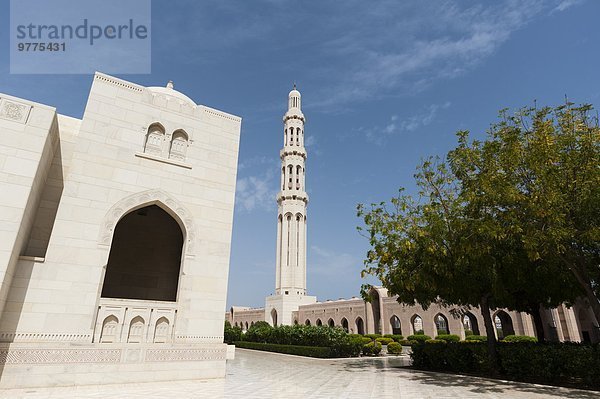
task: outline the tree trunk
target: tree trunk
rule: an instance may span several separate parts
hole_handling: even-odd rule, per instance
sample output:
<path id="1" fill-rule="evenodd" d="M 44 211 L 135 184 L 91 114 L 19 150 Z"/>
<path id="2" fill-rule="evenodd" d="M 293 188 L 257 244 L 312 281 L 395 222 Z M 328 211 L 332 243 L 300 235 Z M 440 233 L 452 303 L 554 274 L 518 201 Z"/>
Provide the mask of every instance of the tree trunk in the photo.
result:
<path id="1" fill-rule="evenodd" d="M 597 324 L 600 324 L 600 299 L 596 296 L 592 287 L 591 281 L 582 267 L 580 267 L 572 262 L 568 262 L 564 257 L 563 260 L 567 265 L 574 275 L 576 279 L 582 288 L 595 316 Z"/>
<path id="2" fill-rule="evenodd" d="M 531 309 L 530 313 L 533 319 L 536 332 L 537 338 L 539 342 L 544 342 L 545 340 L 545 335 L 541 313 L 539 306 L 536 308 Z"/>
<path id="3" fill-rule="evenodd" d="M 498 359 L 496 345 L 496 340 L 495 329 L 493 321 L 490 312 L 489 304 L 487 295 L 481 298 L 480 308 L 482 313 L 483 318 L 487 336 L 487 341 L 488 357 L 490 364 L 490 374 L 494 375 L 498 375 Z"/>

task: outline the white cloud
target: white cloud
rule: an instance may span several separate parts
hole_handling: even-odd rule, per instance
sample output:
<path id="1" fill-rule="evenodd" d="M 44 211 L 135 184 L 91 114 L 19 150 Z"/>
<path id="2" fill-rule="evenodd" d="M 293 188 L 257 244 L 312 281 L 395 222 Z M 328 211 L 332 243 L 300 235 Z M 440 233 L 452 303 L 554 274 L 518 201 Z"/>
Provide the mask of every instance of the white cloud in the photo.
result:
<path id="1" fill-rule="evenodd" d="M 236 190 L 236 210 L 249 212 L 257 209 L 268 210 L 272 209 L 275 205 L 276 190 L 272 189 L 276 186 L 274 182 L 274 172 L 269 169 L 266 173 L 260 176 L 249 176 L 238 179 Z"/>
<path id="2" fill-rule="evenodd" d="M 429 106 L 420 113 L 407 117 L 400 118 L 398 115 L 392 115 L 387 125 L 382 127 L 378 126 L 366 129 L 362 129 L 367 140 L 380 145 L 384 144 L 389 137 L 395 135 L 413 132 L 432 123 L 435 119 L 439 111 L 450 107 L 451 103 L 449 101 L 442 104 L 433 104 Z"/>
<path id="3" fill-rule="evenodd" d="M 464 2 L 443 1 L 411 3 L 388 0 L 376 3 L 372 12 L 364 12 L 356 23 L 346 20 L 356 16 L 339 14 L 340 24 L 354 27 L 344 30 L 344 35 L 327 43 L 327 50 L 350 60 L 344 69 L 340 69 L 338 64 L 332 64 L 333 87 L 324 87 L 319 101 L 312 106 L 336 108 L 345 103 L 393 94 L 397 92 L 408 93 L 421 91 L 438 79 L 456 77 L 470 70 L 491 55 L 517 31 L 534 19 L 551 13 L 555 10 L 561 11 L 581 2 L 577 0 L 510 0 L 482 3 L 466 7 Z"/>

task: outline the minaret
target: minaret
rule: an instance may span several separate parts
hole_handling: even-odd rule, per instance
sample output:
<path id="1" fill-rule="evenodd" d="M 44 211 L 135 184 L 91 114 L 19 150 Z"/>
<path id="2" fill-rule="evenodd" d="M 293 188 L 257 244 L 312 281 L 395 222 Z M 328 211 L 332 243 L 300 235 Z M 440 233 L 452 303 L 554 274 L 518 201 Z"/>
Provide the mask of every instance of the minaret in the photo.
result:
<path id="1" fill-rule="evenodd" d="M 284 132 L 283 148 L 280 152 L 281 164 L 281 181 L 280 190 L 277 196 L 278 210 L 276 265 L 276 286 L 275 293 L 281 295 L 306 295 L 306 211 L 308 200 L 305 188 L 305 163 L 307 155 L 304 145 L 304 125 L 305 119 L 301 109 L 301 95 L 294 85 L 294 89 L 289 93 L 288 102 L 288 109 L 283 118 Z"/>
<path id="2" fill-rule="evenodd" d="M 294 84 L 294 88 L 288 95 L 288 109 L 283 118 L 283 148 L 280 152 L 281 166 L 280 190 L 277 196 L 278 209 L 277 224 L 276 270 L 275 294 L 266 298 L 265 319 L 273 325 L 283 324 L 290 325 L 297 321 L 293 317 L 293 312 L 297 311 L 300 305 L 315 303 L 317 297 L 307 296 L 306 275 L 306 230 L 308 197 L 305 186 L 305 164 L 307 153 L 304 144 L 304 128 L 305 118 L 301 110 L 301 95 Z"/>

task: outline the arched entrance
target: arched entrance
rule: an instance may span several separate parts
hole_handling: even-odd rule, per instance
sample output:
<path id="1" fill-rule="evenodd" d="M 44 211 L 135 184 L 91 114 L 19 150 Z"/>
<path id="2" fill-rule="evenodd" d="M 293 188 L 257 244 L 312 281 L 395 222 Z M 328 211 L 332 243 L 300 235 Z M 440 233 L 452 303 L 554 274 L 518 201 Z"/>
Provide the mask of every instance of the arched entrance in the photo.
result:
<path id="1" fill-rule="evenodd" d="M 447 319 L 443 314 L 439 313 L 435 316 L 434 320 L 437 334 L 449 334 L 448 320 Z"/>
<path id="2" fill-rule="evenodd" d="M 271 314 L 271 322 L 272 326 L 276 327 L 278 322 L 277 317 L 277 313 L 276 309 L 272 309 Z"/>
<path id="3" fill-rule="evenodd" d="M 390 320 L 390 322 L 392 334 L 396 335 L 400 335 L 402 334 L 400 320 L 396 315 L 393 315 Z"/>
<path id="4" fill-rule="evenodd" d="M 504 339 L 507 335 L 514 335 L 515 333 L 511 317 L 504 311 L 500 310 L 495 314 L 494 318 L 494 322 L 498 339 L 500 340 Z"/>
<path id="5" fill-rule="evenodd" d="M 305 322 L 305 325 L 310 326 L 311 324 L 310 320 L 308 318 Z"/>
<path id="6" fill-rule="evenodd" d="M 342 318 L 341 323 L 341 325 L 344 330 L 344 331 L 349 332 L 349 327 L 348 320 L 346 318 Z"/>
<path id="7" fill-rule="evenodd" d="M 317 319 L 316 322 L 316 326 L 322 326 L 322 321 L 319 319 Z"/>
<path id="8" fill-rule="evenodd" d="M 470 312 L 468 312 L 463 315 L 462 320 L 463 327 L 465 331 L 465 335 L 480 335 L 480 331 L 478 325 L 477 318 Z M 467 333 L 470 332 L 470 334 Z"/>
<path id="9" fill-rule="evenodd" d="M 328 321 L 328 325 L 331 329 L 332 328 L 336 325 L 335 324 L 334 320 L 330 318 Z"/>
<path id="10" fill-rule="evenodd" d="M 101 294 L 105 298 L 137 299 L 142 300 L 167 301 L 177 301 L 177 296 L 184 237 L 180 225 L 173 217 L 160 207 L 156 205 L 151 205 L 133 211 L 125 215 L 117 224 L 115 228 Z"/>
<path id="11" fill-rule="evenodd" d="M 418 315 L 414 315 L 411 319 L 411 323 L 413 330 L 413 334 L 422 334 L 424 333 L 423 326 L 423 322 L 422 318 Z"/>
<path id="12" fill-rule="evenodd" d="M 365 334 L 364 326 L 364 322 L 362 318 L 360 317 L 359 316 L 356 320 L 355 325 L 356 323 L 356 330 L 358 334 L 363 335 Z"/>

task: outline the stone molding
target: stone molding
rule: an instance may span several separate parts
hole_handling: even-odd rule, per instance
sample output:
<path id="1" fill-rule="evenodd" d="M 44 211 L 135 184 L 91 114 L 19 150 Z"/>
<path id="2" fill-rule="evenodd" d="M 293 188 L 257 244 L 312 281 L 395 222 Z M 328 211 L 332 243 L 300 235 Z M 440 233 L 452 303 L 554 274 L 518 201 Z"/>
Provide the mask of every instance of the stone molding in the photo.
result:
<path id="1" fill-rule="evenodd" d="M 179 220 L 185 230 L 186 244 L 184 250 L 184 256 L 194 256 L 195 244 L 197 234 L 192 215 L 181 202 L 163 190 L 157 189 L 153 189 L 130 195 L 122 199 L 112 206 L 107 213 L 100 227 L 99 241 L 99 245 L 106 246 L 110 246 L 114 230 L 119 220 L 128 213 L 148 205 L 156 204 L 160 204 L 163 209 Z"/>
<path id="2" fill-rule="evenodd" d="M 121 349 L 4 349 L 0 351 L 0 364 L 54 364 L 77 363 L 116 363 L 120 362 L 121 356 Z"/>

